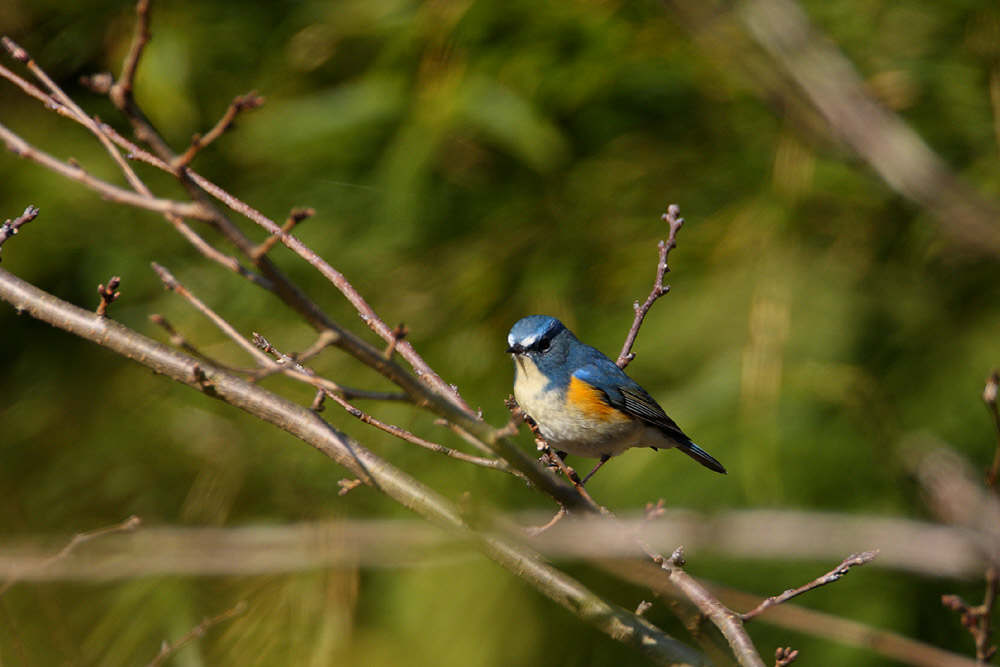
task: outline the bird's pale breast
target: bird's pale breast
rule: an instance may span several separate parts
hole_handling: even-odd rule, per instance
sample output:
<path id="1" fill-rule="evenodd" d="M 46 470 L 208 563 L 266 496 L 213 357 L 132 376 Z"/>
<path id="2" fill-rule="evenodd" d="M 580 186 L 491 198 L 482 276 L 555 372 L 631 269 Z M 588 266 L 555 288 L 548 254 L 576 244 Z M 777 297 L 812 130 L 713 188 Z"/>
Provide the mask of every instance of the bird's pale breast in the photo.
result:
<path id="1" fill-rule="evenodd" d="M 595 458 L 605 455 L 615 455 L 637 444 L 644 430 L 641 424 L 607 404 L 603 392 L 576 378 L 572 378 L 566 388 L 555 387 L 529 358 L 517 357 L 514 391 L 515 397 L 519 404 L 537 423 L 542 434 L 553 448 L 576 455 Z"/>

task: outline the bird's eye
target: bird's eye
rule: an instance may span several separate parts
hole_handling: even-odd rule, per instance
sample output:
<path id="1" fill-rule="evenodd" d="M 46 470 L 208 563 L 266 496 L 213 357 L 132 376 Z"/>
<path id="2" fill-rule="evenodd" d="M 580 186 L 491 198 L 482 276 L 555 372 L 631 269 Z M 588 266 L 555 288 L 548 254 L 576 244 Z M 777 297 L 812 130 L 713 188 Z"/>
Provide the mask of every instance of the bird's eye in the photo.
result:
<path id="1" fill-rule="evenodd" d="M 538 347 L 539 351 L 544 353 L 550 349 L 551 345 L 551 340 L 546 339 L 541 342 Z"/>

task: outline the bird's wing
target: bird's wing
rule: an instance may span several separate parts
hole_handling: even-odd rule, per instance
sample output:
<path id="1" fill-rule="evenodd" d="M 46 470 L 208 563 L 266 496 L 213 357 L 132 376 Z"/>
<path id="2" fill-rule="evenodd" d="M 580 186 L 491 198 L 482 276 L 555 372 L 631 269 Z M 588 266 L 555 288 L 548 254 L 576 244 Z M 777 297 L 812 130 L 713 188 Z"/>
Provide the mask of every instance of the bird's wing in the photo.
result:
<path id="1" fill-rule="evenodd" d="M 602 391 L 607 403 L 617 409 L 663 431 L 666 436 L 680 444 L 690 443 L 690 439 L 649 394 L 623 372 L 611 361 L 607 359 L 607 363 L 591 363 L 581 367 L 573 375 Z"/>

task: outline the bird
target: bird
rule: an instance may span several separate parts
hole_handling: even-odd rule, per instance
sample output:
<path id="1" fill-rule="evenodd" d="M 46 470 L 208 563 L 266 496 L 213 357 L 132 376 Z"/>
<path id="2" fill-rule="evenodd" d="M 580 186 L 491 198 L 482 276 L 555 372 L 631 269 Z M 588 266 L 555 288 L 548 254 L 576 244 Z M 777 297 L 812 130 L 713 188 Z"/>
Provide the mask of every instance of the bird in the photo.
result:
<path id="1" fill-rule="evenodd" d="M 648 446 L 655 450 L 676 448 L 710 470 L 726 475 L 726 470 L 721 463 L 693 442 L 642 387 L 599 350 L 583 343 L 556 318 L 545 315 L 531 315 L 518 320 L 509 331 L 507 353 L 511 354 L 515 366 L 514 397 L 521 408 L 537 425 L 542 436 L 561 459 L 570 454 L 588 458 L 598 458 L 599 462 L 583 480 L 582 485 L 609 459 L 632 447 Z"/>

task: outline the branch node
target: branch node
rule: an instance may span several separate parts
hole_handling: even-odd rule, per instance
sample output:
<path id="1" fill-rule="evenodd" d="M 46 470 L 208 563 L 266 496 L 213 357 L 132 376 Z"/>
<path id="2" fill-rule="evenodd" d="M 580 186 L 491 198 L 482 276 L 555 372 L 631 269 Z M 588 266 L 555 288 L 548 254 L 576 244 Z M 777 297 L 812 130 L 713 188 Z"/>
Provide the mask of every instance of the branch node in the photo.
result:
<path id="1" fill-rule="evenodd" d="M 27 63 L 31 60 L 26 50 L 21 47 L 7 36 L 3 36 L 0 40 L 4 48 L 8 51 L 12 58 L 20 62 Z"/>
<path id="2" fill-rule="evenodd" d="M 304 220 L 315 215 L 315 209 L 311 208 L 293 208 L 290 212 L 288 217 L 280 229 L 280 232 L 271 235 L 257 246 L 250 251 L 250 256 L 253 261 L 256 262 L 273 248 L 275 244 L 281 240 L 283 236 L 290 233 L 294 228 L 298 224 Z"/>
<path id="3" fill-rule="evenodd" d="M 312 403 L 309 408 L 316 413 L 322 412 L 325 408 L 323 404 L 326 396 L 326 392 L 322 389 L 318 389 L 315 395 Z"/>
<path id="4" fill-rule="evenodd" d="M 385 350 L 383 355 L 386 360 L 391 360 L 396 348 L 397 344 L 406 337 L 409 331 L 404 323 L 401 323 L 392 330 L 392 337 Z"/>
<path id="5" fill-rule="evenodd" d="M 80 84 L 97 94 L 105 95 L 109 93 L 114 83 L 113 75 L 106 71 L 87 75 L 80 76 L 79 80 Z"/>
<path id="6" fill-rule="evenodd" d="M 110 304 L 117 300 L 120 296 L 120 291 L 117 290 L 122 280 L 119 276 L 113 276 L 108 282 L 106 286 L 103 284 L 99 284 L 97 290 L 101 300 L 96 309 L 97 316 L 105 317 Z"/>
<path id="7" fill-rule="evenodd" d="M 790 647 L 779 647 L 775 653 L 775 667 L 786 667 L 796 660 L 799 654 L 798 650 L 795 650 Z"/>
<path id="8" fill-rule="evenodd" d="M 362 484 L 361 480 L 357 478 L 349 480 L 345 478 L 346 479 L 341 479 L 337 482 L 340 489 L 338 492 L 338 496 L 343 496 Z"/>
<path id="9" fill-rule="evenodd" d="M 172 160 L 170 165 L 176 174 L 189 165 L 198 152 L 214 141 L 231 128 L 238 114 L 243 111 L 256 108 L 263 104 L 264 100 L 253 91 L 245 95 L 237 96 L 231 103 L 222 117 L 213 128 L 204 134 L 194 134 L 190 145 L 186 151 Z"/>
<path id="10" fill-rule="evenodd" d="M 39 209 L 32 205 L 27 206 L 22 214 L 13 220 L 7 218 L 0 226 L 0 248 L 11 237 L 15 235 L 19 232 L 20 227 L 35 219 L 39 213 Z"/>
<path id="11" fill-rule="evenodd" d="M 659 498 L 655 505 L 651 502 L 647 502 L 644 509 L 644 518 L 648 521 L 663 516 L 666 511 L 664 498 Z"/>

